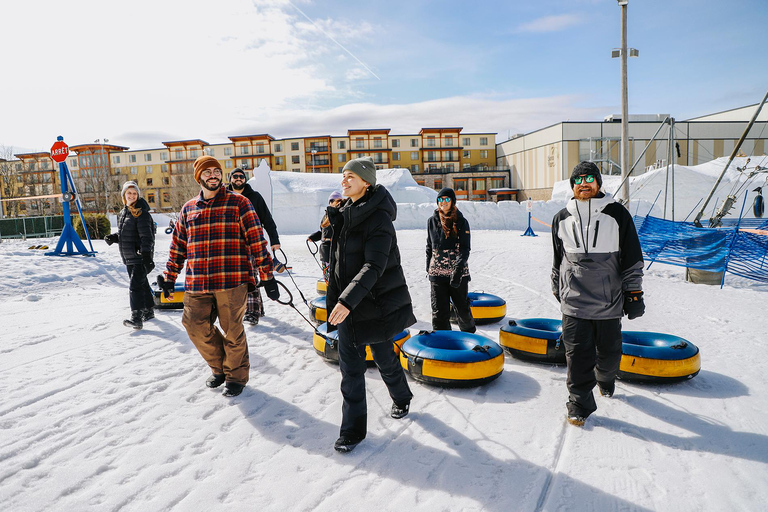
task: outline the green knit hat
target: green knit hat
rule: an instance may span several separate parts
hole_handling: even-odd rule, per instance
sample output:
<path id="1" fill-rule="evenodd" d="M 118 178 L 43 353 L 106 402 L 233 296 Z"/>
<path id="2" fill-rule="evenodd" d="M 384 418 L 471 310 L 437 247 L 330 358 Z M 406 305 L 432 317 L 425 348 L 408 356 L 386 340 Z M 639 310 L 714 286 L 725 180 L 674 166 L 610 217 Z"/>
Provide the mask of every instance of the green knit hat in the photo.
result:
<path id="1" fill-rule="evenodd" d="M 360 157 L 362 158 L 353 159 L 347 162 L 342 171 L 351 171 L 357 175 L 372 186 L 376 185 L 376 169 L 372 157 Z"/>

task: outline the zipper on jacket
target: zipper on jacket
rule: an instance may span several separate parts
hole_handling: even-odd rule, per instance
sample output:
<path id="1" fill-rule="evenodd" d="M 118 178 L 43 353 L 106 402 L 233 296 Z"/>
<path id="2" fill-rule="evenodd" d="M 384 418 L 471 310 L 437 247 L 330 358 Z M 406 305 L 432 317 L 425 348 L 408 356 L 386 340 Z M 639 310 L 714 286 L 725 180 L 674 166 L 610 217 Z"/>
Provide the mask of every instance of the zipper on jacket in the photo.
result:
<path id="1" fill-rule="evenodd" d="M 595 248 L 599 230 L 599 220 L 596 221 L 594 237 L 593 242 L 593 248 Z"/>
<path id="2" fill-rule="evenodd" d="M 585 238 L 584 242 L 585 248 L 585 254 L 588 255 L 588 249 L 589 245 L 588 240 L 589 232 L 591 224 L 591 199 L 589 199 L 588 204 L 588 220 Z"/>
<path id="3" fill-rule="evenodd" d="M 574 239 L 576 246 L 576 248 L 580 248 L 581 246 L 579 241 L 579 237 L 577 233 L 576 226 L 576 222 L 572 223 L 572 228 Z"/>

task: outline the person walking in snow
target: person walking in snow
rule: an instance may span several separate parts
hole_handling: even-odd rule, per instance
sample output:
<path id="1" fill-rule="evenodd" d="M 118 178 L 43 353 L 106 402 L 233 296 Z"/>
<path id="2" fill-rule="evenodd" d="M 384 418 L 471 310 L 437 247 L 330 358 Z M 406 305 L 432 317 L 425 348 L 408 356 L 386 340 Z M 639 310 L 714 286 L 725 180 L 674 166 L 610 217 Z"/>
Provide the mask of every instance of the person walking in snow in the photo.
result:
<path id="1" fill-rule="evenodd" d="M 153 259 L 153 255 L 155 239 L 155 225 L 150 213 L 149 205 L 141 196 L 141 192 L 136 181 L 126 181 L 122 188 L 121 195 L 124 206 L 117 216 L 118 232 L 103 237 L 109 246 L 117 242 L 123 262 L 126 266 L 129 277 L 129 299 L 131 310 L 131 318 L 124 320 L 123 325 L 138 330 L 143 329 L 143 322 L 154 318 L 154 297 L 148 281 L 148 275 L 155 266 Z"/>
<path id="2" fill-rule="evenodd" d="M 562 315 L 562 338 L 566 352 L 568 401 L 567 405 L 567 421 L 573 425 L 582 426 L 588 416 L 597 409 L 592 389 L 597 385 L 602 396 L 609 397 L 613 395 L 622 352 L 621 319 L 624 313 L 631 320 L 643 315 L 645 310 L 642 287 L 643 261 L 641 246 L 631 215 L 623 206 L 601 190 L 602 178 L 597 166 L 591 162 L 580 162 L 572 171 L 570 182 L 574 195 L 563 209 L 555 215 L 552 224 L 552 235 L 554 254 L 551 278 L 552 291 L 560 303 Z"/>
<path id="3" fill-rule="evenodd" d="M 332 230 L 327 211 L 323 217 L 320 224 L 320 229 L 308 236 L 307 240 L 316 242 L 320 241 L 319 254 L 324 278 L 327 285 L 328 279 L 329 258 Z M 330 195 L 328 201 L 328 206 L 332 208 L 338 208 L 342 202 L 343 198 L 340 192 L 334 190 Z"/>
<path id="4" fill-rule="evenodd" d="M 470 277 L 467 263 L 470 251 L 470 228 L 468 222 L 456 206 L 456 196 L 453 189 L 446 187 L 439 192 L 437 198 L 438 207 L 427 223 L 427 233 L 426 256 L 427 272 L 431 288 L 432 326 L 433 330 L 451 330 L 450 317 L 451 302 L 453 302 L 460 330 L 466 332 L 474 333 L 476 329 L 467 294 Z"/>
<path id="5" fill-rule="evenodd" d="M 243 195 L 232 193 L 222 186 L 221 164 L 213 156 L 203 155 L 194 161 L 194 177 L 201 187 L 200 194 L 186 203 L 182 208 L 174 228 L 164 278 L 158 278 L 158 283 L 168 297 L 174 291 L 174 284 L 186 261 L 185 295 L 182 322 L 191 340 L 211 369 L 212 374 L 205 383 L 211 389 L 226 383 L 223 396 L 234 397 L 241 393 L 249 378 L 249 355 L 243 320 L 246 309 L 247 293 L 256 287 L 256 273 L 269 298 L 275 300 L 279 298 L 279 290 L 272 274 L 272 263 L 258 218 L 250 201 Z M 221 329 L 214 325 L 217 318 Z"/>
<path id="6" fill-rule="evenodd" d="M 241 194 L 250 200 L 256 212 L 258 218 L 263 228 L 267 232 L 273 253 L 280 248 L 280 242 L 277 227 L 269 210 L 266 203 L 260 194 L 256 191 L 246 182 L 247 178 L 245 172 L 239 168 L 235 168 L 230 174 L 229 179 L 230 183 L 226 189 L 232 192 Z M 260 291 L 257 287 L 254 291 L 248 293 L 247 304 L 247 309 L 243 320 L 251 325 L 257 325 L 260 317 L 264 316 L 264 308 Z"/>
<path id="7" fill-rule="evenodd" d="M 365 345 L 369 346 L 377 367 L 393 401 L 390 416 L 396 419 L 406 416 L 413 396 L 393 346 L 394 335 L 417 322 L 413 312 L 411 299 L 400 261 L 400 256 L 393 222 L 396 217 L 396 204 L 386 188 L 376 184 L 376 168 L 370 156 L 348 161 L 343 169 L 342 190 L 347 199 L 339 209 L 328 206 L 327 212 L 332 228 L 330 255 L 330 277 L 327 289 L 328 326 L 339 326 L 338 347 L 343 402 L 340 435 L 333 447 L 340 452 L 349 452 L 367 436 L 367 409 L 365 384 L 366 360 Z"/>

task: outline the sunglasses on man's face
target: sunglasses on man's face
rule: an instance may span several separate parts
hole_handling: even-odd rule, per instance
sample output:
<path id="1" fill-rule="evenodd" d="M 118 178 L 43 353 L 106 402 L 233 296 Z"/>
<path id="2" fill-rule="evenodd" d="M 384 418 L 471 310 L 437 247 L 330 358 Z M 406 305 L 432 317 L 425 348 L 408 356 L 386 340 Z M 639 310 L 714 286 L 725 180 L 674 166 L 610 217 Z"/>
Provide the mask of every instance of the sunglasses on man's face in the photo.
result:
<path id="1" fill-rule="evenodd" d="M 451 198 L 449 197 L 441 197 L 437 198 L 437 200 L 438 203 L 445 202 L 450 202 L 451 200 Z"/>
<path id="2" fill-rule="evenodd" d="M 236 175 L 231 176 L 231 179 L 236 180 L 236 179 L 241 180 L 245 180 L 245 176 L 243 175 L 238 174 Z"/>
<path id="3" fill-rule="evenodd" d="M 585 176 L 578 176 L 574 178 L 573 177 L 574 184 L 578 185 L 582 184 L 583 181 L 587 183 L 592 183 L 596 180 L 594 175 L 587 175 Z"/>

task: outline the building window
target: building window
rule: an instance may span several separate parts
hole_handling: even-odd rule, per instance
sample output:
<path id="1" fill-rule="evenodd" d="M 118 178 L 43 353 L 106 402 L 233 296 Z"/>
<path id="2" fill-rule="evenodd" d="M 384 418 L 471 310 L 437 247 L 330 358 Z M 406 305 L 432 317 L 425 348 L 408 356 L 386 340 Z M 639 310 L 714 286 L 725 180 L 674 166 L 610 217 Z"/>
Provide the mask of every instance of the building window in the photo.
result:
<path id="1" fill-rule="evenodd" d="M 456 161 L 458 160 L 458 156 L 457 152 L 449 151 L 448 151 L 444 153 L 445 158 L 443 159 L 446 161 Z"/>
<path id="2" fill-rule="evenodd" d="M 197 149 L 194 149 L 190 150 L 190 157 L 191 159 L 195 159 L 198 158 L 199 154 Z"/>
<path id="3" fill-rule="evenodd" d="M 70 160 L 70 167 L 76 168 L 77 166 L 77 159 L 73 158 L 71 159 Z M 118 158 L 119 160 L 119 157 Z"/>
<path id="4" fill-rule="evenodd" d="M 226 160 L 225 163 L 225 167 L 226 169 L 230 169 L 233 168 L 233 164 L 232 160 Z"/>
<path id="5" fill-rule="evenodd" d="M 210 156 L 214 156 L 215 154 L 215 149 L 213 148 L 208 148 L 204 151 Z"/>
<path id="6" fill-rule="evenodd" d="M 443 183 L 442 179 L 435 179 L 434 182 L 433 188 L 438 191 L 442 189 L 443 187 Z"/>
<path id="7" fill-rule="evenodd" d="M 437 152 L 432 151 L 428 151 L 427 153 L 426 151 L 426 157 L 425 161 L 430 162 L 436 162 L 437 160 Z"/>
<path id="8" fill-rule="evenodd" d="M 134 166 L 130 167 L 130 173 L 133 174 L 138 174 L 138 166 Z"/>
<path id="9" fill-rule="evenodd" d="M 168 165 L 166 164 L 162 164 L 161 167 L 161 172 L 167 173 L 168 171 Z"/>
<path id="10" fill-rule="evenodd" d="M 481 137 L 480 140 L 480 145 L 483 146 L 487 146 L 488 144 L 488 138 L 486 137 Z"/>
<path id="11" fill-rule="evenodd" d="M 390 141 L 393 148 L 396 147 L 400 147 L 400 142 L 398 139 L 394 139 Z"/>
<path id="12" fill-rule="evenodd" d="M 115 155 L 114 157 L 113 155 L 113 163 L 115 164 L 119 164 L 120 162 L 120 157 L 119 155 Z"/>
<path id="13" fill-rule="evenodd" d="M 148 203 L 155 203 L 155 194 L 153 193 L 148 193 L 146 197 Z"/>
<path id="14" fill-rule="evenodd" d="M 170 193 L 168 192 L 163 192 L 163 202 L 167 204 L 168 203 L 170 203 Z"/>
<path id="15" fill-rule="evenodd" d="M 134 163 L 136 162 L 136 155 L 132 155 L 134 154 L 130 155 L 129 156 L 129 162 Z"/>
<path id="16" fill-rule="evenodd" d="M 375 137 L 374 140 L 374 148 L 382 148 L 382 139 L 379 137 Z"/>
<path id="17" fill-rule="evenodd" d="M 419 152 L 412 152 L 410 153 L 411 157 L 411 160 L 419 160 Z"/>
<path id="18" fill-rule="evenodd" d="M 410 146 L 413 147 L 419 147 L 419 142 L 417 138 L 413 138 L 411 139 L 410 140 Z"/>
<path id="19" fill-rule="evenodd" d="M 471 145 L 470 139 L 469 137 L 466 137 L 462 138 L 462 144 L 463 146 L 467 146 Z"/>
<path id="20" fill-rule="evenodd" d="M 152 155 L 148 153 L 149 154 L 144 154 L 144 160 L 145 162 L 149 162 L 152 161 Z"/>
<path id="21" fill-rule="evenodd" d="M 176 160 L 180 160 L 183 159 L 183 152 L 180 150 L 176 150 L 175 153 L 175 158 Z"/>
<path id="22" fill-rule="evenodd" d="M 283 165 L 283 157 L 279 156 L 277 157 L 275 157 L 275 165 L 278 166 Z"/>
<path id="23" fill-rule="evenodd" d="M 146 166 L 145 167 L 145 172 L 146 174 L 150 174 L 154 171 L 153 170 L 152 166 L 148 165 Z"/>
<path id="24" fill-rule="evenodd" d="M 453 136 L 451 135 L 446 135 L 445 138 L 445 145 L 448 146 L 453 146 Z"/>
<path id="25" fill-rule="evenodd" d="M 341 140 L 343 141 L 337 141 L 337 148 L 342 150 L 346 149 L 346 141 Z"/>
<path id="26" fill-rule="evenodd" d="M 358 149 L 364 149 L 365 147 L 364 143 L 364 139 L 361 137 L 359 137 L 355 139 L 355 148 Z"/>
<path id="27" fill-rule="evenodd" d="M 436 141 L 434 136 L 428 136 L 427 139 L 427 146 L 430 147 L 435 147 L 436 145 Z"/>
<path id="28" fill-rule="evenodd" d="M 299 164 L 300 162 L 300 156 L 298 155 L 293 155 L 292 158 L 292 163 L 295 164 Z"/>
<path id="29" fill-rule="evenodd" d="M 297 142 L 292 142 L 291 145 L 291 150 L 294 151 L 298 151 L 299 149 L 299 143 Z"/>
<path id="30" fill-rule="evenodd" d="M 489 178 L 490 180 L 490 187 L 493 188 L 503 188 L 505 185 L 505 179 L 503 178 Z"/>
<path id="31" fill-rule="evenodd" d="M 146 186 L 153 186 L 153 179 L 151 178 L 147 178 L 146 181 Z"/>
<path id="32" fill-rule="evenodd" d="M 275 152 L 282 152 L 282 144 L 278 143 L 276 143 L 274 147 L 275 148 Z"/>
<path id="33" fill-rule="evenodd" d="M 375 153 L 374 156 L 374 163 L 383 163 L 383 153 Z"/>
<path id="34" fill-rule="evenodd" d="M 470 167 L 470 163 L 463 163 L 462 168 L 465 169 L 469 169 Z"/>
<path id="35" fill-rule="evenodd" d="M 464 150 L 463 153 L 463 158 L 465 159 L 469 159 L 470 157 L 470 151 L 468 150 Z"/>
<path id="36" fill-rule="evenodd" d="M 481 150 L 480 153 L 480 158 L 484 158 L 482 159 L 488 158 L 488 151 L 486 150 Z"/>
<path id="37" fill-rule="evenodd" d="M 168 153 L 166 152 L 161 152 L 160 155 L 160 159 L 163 160 L 167 160 L 168 158 Z"/>
<path id="38" fill-rule="evenodd" d="M 392 155 L 392 160 L 395 161 L 400 161 L 400 153 L 398 152 L 393 152 Z"/>
<path id="39" fill-rule="evenodd" d="M 357 153 L 356 157 L 354 158 L 361 158 L 365 156 L 365 154 L 361 153 Z"/>
<path id="40" fill-rule="evenodd" d="M 411 165 L 410 169 L 412 173 L 418 173 L 419 171 L 419 166 L 418 164 L 415 164 Z"/>
<path id="41" fill-rule="evenodd" d="M 243 145 L 240 146 L 240 155 L 247 155 L 249 154 L 249 150 L 248 146 L 243 144 Z"/>
<path id="42" fill-rule="evenodd" d="M 231 156 L 232 154 L 232 147 L 225 147 L 224 150 L 224 155 L 227 156 Z"/>
<path id="43" fill-rule="evenodd" d="M 299 168 L 292 168 L 291 171 L 293 172 L 297 172 L 295 173 L 301 172 L 301 169 Z"/>
<path id="44" fill-rule="evenodd" d="M 169 176 L 168 178 L 167 176 L 162 178 L 162 182 L 165 186 L 169 185 L 170 181 Z"/>
<path id="45" fill-rule="evenodd" d="M 341 173 L 343 172 L 343 167 L 338 167 L 338 172 Z"/>
<path id="46" fill-rule="evenodd" d="M 338 154 L 338 162 L 343 163 L 341 162 L 346 162 L 346 155 L 344 154 Z"/>

